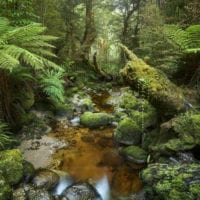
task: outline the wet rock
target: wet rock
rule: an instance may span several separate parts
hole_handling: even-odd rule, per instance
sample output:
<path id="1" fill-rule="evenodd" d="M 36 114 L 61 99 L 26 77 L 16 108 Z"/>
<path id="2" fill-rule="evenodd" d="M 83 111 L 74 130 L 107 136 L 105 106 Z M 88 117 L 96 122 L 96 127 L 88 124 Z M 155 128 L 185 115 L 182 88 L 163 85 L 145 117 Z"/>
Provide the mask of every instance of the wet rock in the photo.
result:
<path id="1" fill-rule="evenodd" d="M 35 172 L 35 169 L 33 165 L 29 162 L 24 160 L 23 163 L 23 173 L 25 182 L 29 182 L 33 177 Z"/>
<path id="2" fill-rule="evenodd" d="M 93 186 L 86 182 L 79 182 L 81 183 L 76 183 L 68 187 L 63 191 L 61 200 L 80 200 L 84 199 L 91 200 L 102 200 L 102 199 Z"/>
<path id="3" fill-rule="evenodd" d="M 138 164 L 142 164 L 146 163 L 148 155 L 148 153 L 141 148 L 137 146 L 130 146 L 128 147 L 127 147 L 122 150 L 122 154 L 125 156 L 128 161 Z"/>
<path id="4" fill-rule="evenodd" d="M 87 127 L 91 127 L 93 128 L 102 126 L 106 126 L 110 124 L 112 119 L 112 118 L 109 114 L 103 113 L 99 113 L 85 112 L 82 116 L 81 114 L 80 123 L 83 125 Z"/>
<path id="5" fill-rule="evenodd" d="M 121 72 L 124 79 L 128 82 L 130 86 L 140 92 L 141 94 L 146 95 L 152 104 L 153 105 L 160 110 L 161 110 L 165 113 L 162 114 L 169 115 L 173 115 L 178 112 L 182 110 L 184 110 L 184 98 L 182 90 L 169 80 L 164 73 L 148 65 L 141 59 L 140 59 L 133 53 L 124 46 L 122 47 L 129 57 L 131 59 L 126 65 Z"/>
<path id="6" fill-rule="evenodd" d="M 0 174 L 5 177 L 6 181 L 10 184 L 13 185 L 18 183 L 23 177 L 23 160 L 21 152 L 17 149 L 14 149 L 12 150 L 1 151 L 0 154 Z"/>
<path id="7" fill-rule="evenodd" d="M 141 176 L 142 180 L 144 184 L 144 189 L 146 193 L 145 197 L 151 200 L 160 199 L 164 200 L 168 200 L 170 199 L 174 200 L 187 199 L 195 200 L 196 199 L 200 199 L 200 165 L 198 164 L 184 164 L 176 165 L 160 164 L 156 163 L 158 164 L 153 164 L 148 166 L 148 168 L 142 171 Z"/>
<path id="8" fill-rule="evenodd" d="M 59 176 L 54 172 L 50 170 L 46 169 L 39 169 L 36 173 L 32 181 L 32 182 L 36 188 L 46 188 L 44 189 L 48 190 L 54 187 L 59 181 Z"/>
<path id="9" fill-rule="evenodd" d="M 133 119 L 127 117 L 121 121 L 120 122 L 117 127 L 114 134 L 114 139 L 115 137 L 116 142 L 123 144 L 130 145 L 136 145 L 140 144 L 141 140 L 141 138 L 142 134 L 140 129 L 136 123 L 136 122 L 132 120 Z"/>
<path id="10" fill-rule="evenodd" d="M 26 200 L 26 194 L 24 190 L 24 188 L 19 188 L 13 191 L 13 200 Z"/>
<path id="11" fill-rule="evenodd" d="M 11 188 L 6 181 L 3 176 L 0 175 L 0 199 L 3 200 L 8 200 L 12 199 L 12 190 Z"/>
<path id="12" fill-rule="evenodd" d="M 27 192 L 27 196 L 29 200 L 54 200 L 54 198 L 49 192 L 44 189 L 35 189 L 31 188 L 30 191 Z"/>

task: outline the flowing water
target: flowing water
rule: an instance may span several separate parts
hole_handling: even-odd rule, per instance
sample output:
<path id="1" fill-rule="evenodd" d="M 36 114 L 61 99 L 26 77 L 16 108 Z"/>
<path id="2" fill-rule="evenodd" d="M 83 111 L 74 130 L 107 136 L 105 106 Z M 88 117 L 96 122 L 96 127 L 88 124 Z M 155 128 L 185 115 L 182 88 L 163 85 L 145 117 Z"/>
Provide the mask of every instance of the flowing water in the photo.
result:
<path id="1" fill-rule="evenodd" d="M 113 199 L 117 199 L 118 196 L 124 196 L 141 190 L 142 186 L 138 175 L 139 171 L 134 170 L 126 164 L 122 157 L 118 153 L 113 142 L 113 135 L 114 127 L 101 127 L 97 129 L 91 129 L 83 127 L 77 126 L 79 120 L 78 116 L 71 121 L 72 125 L 68 127 L 64 127 L 61 125 L 59 125 L 54 133 L 54 136 L 60 139 L 64 139 L 69 145 L 65 148 L 60 150 L 54 154 L 54 159 L 58 164 L 55 168 L 68 172 L 75 181 L 83 180 L 87 180 L 92 183 L 96 184 L 96 189 L 101 195 L 104 200 L 110 200 L 110 193 L 112 193 Z M 109 92 L 106 92 L 96 94 L 94 93 L 90 94 L 98 110 L 102 112 L 112 112 L 114 108 L 106 103 L 109 97 Z M 72 180 L 63 179 L 57 189 L 57 194 L 60 194 L 65 187 L 70 185 Z"/>

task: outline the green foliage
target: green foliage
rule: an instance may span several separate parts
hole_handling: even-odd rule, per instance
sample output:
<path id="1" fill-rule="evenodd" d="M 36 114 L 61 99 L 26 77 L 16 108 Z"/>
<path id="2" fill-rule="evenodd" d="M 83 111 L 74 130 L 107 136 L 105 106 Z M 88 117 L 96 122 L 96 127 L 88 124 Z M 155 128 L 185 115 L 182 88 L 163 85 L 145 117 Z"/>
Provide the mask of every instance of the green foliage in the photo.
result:
<path id="1" fill-rule="evenodd" d="M 64 71 L 62 70 L 54 71 L 56 70 L 46 70 L 45 73 L 39 76 L 39 84 L 42 89 L 43 92 L 52 100 L 58 102 L 64 102 L 65 98 L 64 97 L 64 88 L 63 83 L 64 85 L 64 80 L 62 79 L 64 75 Z"/>
<path id="2" fill-rule="evenodd" d="M 48 49 L 55 47 L 48 43 L 53 40 L 58 39 L 55 37 L 46 35 L 42 35 L 46 28 L 41 26 L 42 25 L 36 23 L 28 25 L 23 27 L 19 27 L 15 28 L 10 26 L 8 20 L 4 18 L 0 18 L 0 69 L 12 71 L 14 68 L 19 67 L 20 64 L 27 66 L 31 66 L 32 68 L 37 70 L 42 69 L 45 67 L 60 68 L 56 64 L 45 58 L 45 56 L 52 57 L 56 56 Z"/>
<path id="3" fill-rule="evenodd" d="M 165 27 L 165 31 L 171 41 L 176 45 L 178 45 L 179 48 L 186 53 L 196 53 L 200 52 L 200 25 L 193 25 L 189 27 L 184 30 L 175 25 L 169 25 Z"/>
<path id="4" fill-rule="evenodd" d="M 14 141 L 12 137 L 11 138 L 11 134 L 10 132 L 7 124 L 2 122 L 0 122 L 0 150 L 1 150 L 5 149 L 8 145 L 12 144 L 13 140 Z"/>
<path id="5" fill-rule="evenodd" d="M 9 19 L 10 20 L 12 25 L 17 26 L 23 26 L 31 23 L 36 17 L 34 13 L 33 14 L 32 0 L 1 0 L 0 3 L 0 10 L 1 16 L 3 16 Z"/>

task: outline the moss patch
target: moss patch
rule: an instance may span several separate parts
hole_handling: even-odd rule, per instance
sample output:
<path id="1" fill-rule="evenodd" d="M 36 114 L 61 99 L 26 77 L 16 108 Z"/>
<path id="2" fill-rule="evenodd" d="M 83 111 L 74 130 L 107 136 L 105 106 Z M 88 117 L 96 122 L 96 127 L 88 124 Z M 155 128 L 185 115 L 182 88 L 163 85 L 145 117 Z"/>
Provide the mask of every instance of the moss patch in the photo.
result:
<path id="1" fill-rule="evenodd" d="M 13 185 L 16 184 L 22 179 L 23 175 L 23 167 L 22 163 L 23 161 L 22 156 L 20 150 L 16 149 L 14 149 L 12 150 L 1 151 L 0 154 L 0 174 L 5 177 L 5 178 L 9 184 Z"/>
<path id="2" fill-rule="evenodd" d="M 137 123 L 130 118 L 127 117 L 121 121 L 120 122 L 117 127 L 114 135 L 115 139 L 118 143 L 130 145 L 136 145 L 140 144 L 141 138 L 141 134 L 142 134 L 139 127 L 138 127 Z"/>
<path id="3" fill-rule="evenodd" d="M 121 71 L 122 75 L 124 78 L 130 85 L 132 87 L 138 91 L 142 94 L 149 98 L 151 103 L 156 107 L 165 112 L 165 114 L 169 115 L 173 115 L 175 113 L 184 109 L 184 99 L 183 94 L 180 88 L 179 88 L 168 79 L 164 73 L 156 69 L 151 67 L 145 63 L 142 59 L 140 59 L 133 53 L 123 46 L 123 48 L 125 51 L 129 56 L 131 60 L 126 64 L 125 68 Z"/>
<path id="4" fill-rule="evenodd" d="M 85 113 L 81 115 L 80 119 L 80 123 L 85 126 L 87 127 L 91 127 L 93 128 L 101 126 L 105 126 L 109 125 L 112 119 L 112 118 L 109 114 L 103 113 L 99 113 L 85 112 Z"/>
<path id="5" fill-rule="evenodd" d="M 12 199 L 12 190 L 8 184 L 6 182 L 4 178 L 0 175 L 0 199 L 3 200 L 8 200 Z"/>
<path id="6" fill-rule="evenodd" d="M 200 173 L 200 165 L 198 164 L 171 165 L 163 164 L 152 164 L 154 165 L 149 165 L 149 167 L 141 172 L 141 177 L 144 184 L 144 190 L 145 190 L 149 200 L 162 200 L 176 200 L 185 199 L 190 200 L 199 199 L 200 195 L 200 179 L 199 181 Z"/>

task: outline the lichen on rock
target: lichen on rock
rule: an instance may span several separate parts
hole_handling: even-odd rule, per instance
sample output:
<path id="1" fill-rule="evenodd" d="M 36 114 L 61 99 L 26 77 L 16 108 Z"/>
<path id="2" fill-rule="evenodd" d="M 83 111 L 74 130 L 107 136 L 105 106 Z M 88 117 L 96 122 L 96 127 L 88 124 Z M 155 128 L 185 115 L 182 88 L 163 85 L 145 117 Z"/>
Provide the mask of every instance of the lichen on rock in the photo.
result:
<path id="1" fill-rule="evenodd" d="M 174 200 L 187 199 L 189 200 L 200 199 L 200 165 L 198 164 L 188 164 L 176 165 L 160 164 L 156 163 L 156 164 L 149 165 L 148 168 L 142 171 L 141 176 L 142 180 L 144 184 L 144 189 L 149 200 Z"/>

